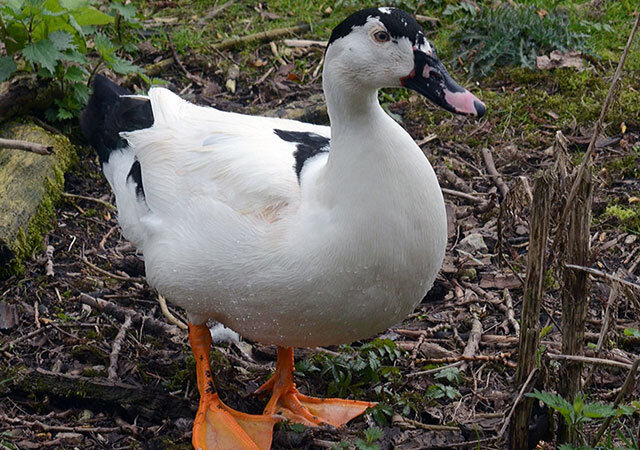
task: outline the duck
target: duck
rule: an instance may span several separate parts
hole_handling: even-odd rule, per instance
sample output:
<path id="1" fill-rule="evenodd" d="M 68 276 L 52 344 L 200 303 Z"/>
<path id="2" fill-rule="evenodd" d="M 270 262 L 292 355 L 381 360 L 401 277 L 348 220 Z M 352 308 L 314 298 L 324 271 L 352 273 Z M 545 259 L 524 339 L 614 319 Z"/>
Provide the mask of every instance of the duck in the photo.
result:
<path id="1" fill-rule="evenodd" d="M 447 238 L 445 204 L 433 167 L 409 134 L 383 110 L 378 100 L 379 88 L 408 88 L 427 98 L 430 102 L 453 113 L 481 117 L 487 110 L 483 102 L 453 79 L 438 58 L 436 50 L 414 17 L 401 9 L 384 7 L 359 10 L 333 28 L 325 53 L 322 82 L 331 126 L 324 126 L 283 119 L 245 115 L 191 104 L 165 88 L 154 87 L 145 95 L 134 95 L 103 76 L 95 77 L 92 96 L 79 121 L 89 143 L 96 149 L 104 174 L 114 192 L 121 231 L 144 255 L 147 282 L 161 295 L 186 311 L 189 323 L 189 340 L 195 359 L 200 402 L 194 421 L 192 443 L 195 449 L 269 449 L 275 423 L 286 420 L 310 426 L 325 424 L 340 427 L 375 404 L 367 401 L 313 398 L 298 391 L 293 379 L 294 363 L 293 348 L 338 345 L 370 337 L 403 320 L 427 294 L 443 262 Z M 278 347 L 275 374 L 256 391 L 271 395 L 261 415 L 242 413 L 223 403 L 216 390 L 209 361 L 211 335 L 206 323 L 212 318 L 251 340 Z"/>

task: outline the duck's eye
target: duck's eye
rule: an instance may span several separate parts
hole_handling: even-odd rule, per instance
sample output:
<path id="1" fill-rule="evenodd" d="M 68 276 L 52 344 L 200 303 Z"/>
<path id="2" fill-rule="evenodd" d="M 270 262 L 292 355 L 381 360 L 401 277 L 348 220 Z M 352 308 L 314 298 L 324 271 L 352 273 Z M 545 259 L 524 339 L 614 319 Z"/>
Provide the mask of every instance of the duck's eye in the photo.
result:
<path id="1" fill-rule="evenodd" d="M 376 41 L 381 42 L 386 42 L 390 40 L 390 36 L 388 32 L 384 31 L 378 31 L 373 34 L 373 35 Z"/>

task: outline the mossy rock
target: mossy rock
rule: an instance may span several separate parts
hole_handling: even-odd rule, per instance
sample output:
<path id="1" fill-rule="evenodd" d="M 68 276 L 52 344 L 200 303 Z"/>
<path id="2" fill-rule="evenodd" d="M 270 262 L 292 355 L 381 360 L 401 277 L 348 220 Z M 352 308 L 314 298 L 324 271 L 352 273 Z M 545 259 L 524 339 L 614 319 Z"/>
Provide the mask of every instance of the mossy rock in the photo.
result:
<path id="1" fill-rule="evenodd" d="M 44 233 L 53 228 L 55 221 L 55 206 L 60 197 L 64 187 L 64 173 L 70 168 L 77 158 L 74 148 L 66 137 L 49 132 L 31 123 L 14 121 L 0 126 L 0 137 L 44 144 L 54 148 L 54 155 L 41 155 L 25 151 L 10 149 L 0 149 L 0 278 L 5 278 L 12 274 L 21 272 L 24 268 L 23 262 L 31 255 L 33 251 L 41 246 Z"/>

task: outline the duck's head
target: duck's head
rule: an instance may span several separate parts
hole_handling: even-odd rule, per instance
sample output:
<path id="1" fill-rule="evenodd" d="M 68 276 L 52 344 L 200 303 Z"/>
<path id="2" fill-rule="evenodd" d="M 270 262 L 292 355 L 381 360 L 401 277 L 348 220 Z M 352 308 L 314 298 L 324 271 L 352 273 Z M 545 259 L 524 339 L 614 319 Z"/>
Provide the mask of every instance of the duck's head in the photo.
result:
<path id="1" fill-rule="evenodd" d="M 325 77 L 338 78 L 355 89 L 359 86 L 376 89 L 386 87 L 404 87 L 409 88 L 423 95 L 435 104 L 454 113 L 481 116 L 485 113 L 485 105 L 477 97 L 454 81 L 438 58 L 435 49 L 413 16 L 402 10 L 389 7 L 363 9 L 348 17 L 333 30 L 326 52 Z"/>

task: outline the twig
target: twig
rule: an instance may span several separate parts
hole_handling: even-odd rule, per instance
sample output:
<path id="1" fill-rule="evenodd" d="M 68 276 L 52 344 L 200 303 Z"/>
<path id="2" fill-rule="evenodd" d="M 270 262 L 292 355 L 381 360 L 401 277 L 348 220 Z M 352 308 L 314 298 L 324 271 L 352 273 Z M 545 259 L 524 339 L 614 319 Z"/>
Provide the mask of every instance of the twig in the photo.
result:
<path id="1" fill-rule="evenodd" d="M 202 78 L 196 75 L 191 74 L 184 65 L 180 59 L 176 51 L 174 44 L 172 40 L 171 33 L 167 33 L 168 43 L 173 56 L 174 60 L 179 67 L 184 73 L 187 78 L 191 81 L 199 85 L 199 86 L 203 86 L 207 83 Z"/>
<path id="2" fill-rule="evenodd" d="M 131 316 L 136 327 L 144 321 L 146 329 L 156 333 L 160 332 L 175 336 L 180 335 L 181 331 L 177 327 L 166 323 L 151 317 L 146 317 L 132 309 L 123 307 L 114 303 L 101 299 L 93 297 L 87 294 L 81 293 L 77 300 L 92 307 L 112 315 L 120 320 L 124 320 L 127 315 Z"/>
<path id="3" fill-rule="evenodd" d="M 614 275 L 609 274 L 599 270 L 588 267 L 570 264 L 563 264 L 568 268 L 583 271 L 609 280 L 617 282 L 621 284 L 640 291 L 640 285 L 630 281 L 624 280 Z"/>
<path id="4" fill-rule="evenodd" d="M 445 188 L 441 188 L 442 192 L 447 195 L 458 197 L 472 202 L 478 204 L 486 204 L 487 201 L 478 197 L 462 192 L 450 189 Z"/>
<path id="5" fill-rule="evenodd" d="M 640 363 L 640 358 L 637 358 L 631 366 L 630 370 L 621 389 L 613 403 L 613 408 L 617 408 L 617 407 L 624 398 L 629 388 L 633 385 L 637 369 Z M 599 428 L 593 440 L 592 441 L 592 445 L 595 446 L 599 441 L 604 431 L 608 428 L 614 416 L 608 416 Z M 638 23 L 636 21 L 636 26 Z M 640 14 L 639 17 L 640 20 Z"/>
<path id="6" fill-rule="evenodd" d="M 507 309 L 506 315 L 508 321 L 511 325 L 517 336 L 519 335 L 520 331 L 520 324 L 516 321 L 515 316 L 512 298 L 508 289 L 504 289 L 503 295 Z"/>
<path id="7" fill-rule="evenodd" d="M 516 367 L 513 363 L 506 361 L 506 358 L 512 357 L 512 353 L 509 352 L 505 353 L 499 353 L 495 355 L 477 355 L 469 356 L 461 355 L 452 357 L 436 358 L 430 358 L 422 360 L 420 362 L 431 364 L 446 364 L 455 362 L 474 361 L 502 361 L 506 366 L 511 367 Z"/>
<path id="8" fill-rule="evenodd" d="M 119 354 L 121 349 L 122 343 L 126 335 L 127 330 L 130 328 L 132 321 L 131 315 L 126 315 L 124 322 L 121 326 L 112 344 L 112 349 L 110 355 L 110 363 L 108 369 L 108 379 L 112 381 L 117 380 L 117 370 Z"/>
<path id="9" fill-rule="evenodd" d="M 308 24 L 301 24 L 296 26 L 285 28 L 280 28 L 257 33 L 240 37 L 228 39 L 210 46 L 212 49 L 219 50 L 225 50 L 249 43 L 256 42 L 270 41 L 293 33 L 299 33 L 309 31 L 312 27 Z"/>
<path id="10" fill-rule="evenodd" d="M 427 375 L 439 372 L 445 369 L 446 369 L 459 366 L 464 363 L 462 362 L 464 361 L 459 361 L 443 366 L 437 368 L 414 372 L 408 373 L 405 378 L 411 378 L 424 375 Z"/>
<path id="11" fill-rule="evenodd" d="M 184 323 L 175 317 L 169 310 L 167 306 L 166 299 L 162 295 L 158 295 L 158 302 L 160 305 L 161 310 L 163 314 L 167 319 L 171 323 L 177 326 L 183 330 L 188 330 L 188 326 Z"/>
<path id="12" fill-rule="evenodd" d="M 488 148 L 482 148 L 482 152 L 483 158 L 489 174 L 494 183 L 498 188 L 501 194 L 503 199 L 504 199 L 509 191 L 509 189 L 499 172 L 497 170 L 491 152 Z"/>
<path id="13" fill-rule="evenodd" d="M 37 143 L 34 143 L 20 140 L 16 140 L 0 138 L 0 148 L 22 150 L 31 152 L 42 155 L 51 155 L 53 152 L 53 146 L 49 146 Z"/>
<path id="14" fill-rule="evenodd" d="M 616 87 L 618 82 L 630 48 L 636 33 L 640 25 L 640 15 L 639 13 L 632 29 L 613 78 L 608 92 L 602 107 L 601 112 L 599 117 L 594 125 L 594 131 L 591 140 L 576 174 L 562 214 L 558 223 L 556 233 L 549 253 L 552 260 L 556 255 L 556 249 L 561 239 L 560 238 L 565 228 L 569 213 L 572 208 L 575 199 L 586 168 L 590 163 L 592 154 L 596 148 L 596 143 L 602 129 L 602 125 L 609 107 L 615 95 Z"/>
<path id="15" fill-rule="evenodd" d="M 289 47 L 300 48 L 314 47 L 323 49 L 327 47 L 327 41 L 308 40 L 300 39 L 285 39 L 284 42 L 285 46 Z"/>
<path id="16" fill-rule="evenodd" d="M 35 427 L 44 431 L 71 432 L 94 433 L 109 433 L 119 431 L 123 431 L 123 427 L 87 427 L 81 426 L 75 427 L 51 425 L 45 424 L 37 420 L 33 421 L 27 421 L 23 419 L 15 417 L 10 417 L 5 414 L 1 414 L 0 419 L 8 423 L 27 427 L 31 428 Z"/>
<path id="17" fill-rule="evenodd" d="M 81 257 L 82 262 L 95 271 L 96 271 L 111 278 L 123 281 L 138 282 L 142 283 L 145 281 L 144 278 L 138 277 L 132 277 L 117 275 L 103 269 L 88 261 L 88 259 L 84 256 Z"/>
<path id="18" fill-rule="evenodd" d="M 213 8 L 207 12 L 205 14 L 199 22 L 201 23 L 212 19 L 219 15 L 221 13 L 230 6 L 234 4 L 236 0 L 231 0 L 226 3 L 220 6 L 217 6 Z"/>
<path id="19" fill-rule="evenodd" d="M 406 429 L 408 424 L 413 428 L 418 428 L 426 430 L 435 431 L 459 431 L 461 427 L 457 426 L 452 426 L 436 424 L 425 424 L 421 422 L 400 416 L 399 414 L 395 414 L 392 418 L 392 424 Z"/>
<path id="20" fill-rule="evenodd" d="M 99 248 L 103 251 L 105 251 L 105 245 L 107 240 L 117 227 L 115 226 L 114 226 L 110 228 L 108 232 L 104 235 L 99 244 Z"/>
<path id="21" fill-rule="evenodd" d="M 50 245 L 46 246 L 46 250 L 45 254 L 47 259 L 46 261 L 45 268 L 45 272 L 46 276 L 52 277 L 55 275 L 53 267 L 53 257 L 54 247 Z"/>
<path id="22" fill-rule="evenodd" d="M 527 390 L 528 386 L 537 370 L 538 369 L 534 367 L 523 384 L 514 403 L 511 408 L 509 413 L 506 418 L 498 434 L 498 438 L 501 439 L 506 431 L 511 421 L 511 418 L 518 404 Z"/>
<path id="23" fill-rule="evenodd" d="M 478 318 L 476 314 L 473 315 L 472 326 L 469 335 L 467 344 L 464 350 L 462 355 L 465 359 L 474 357 L 479 348 L 479 344 L 481 340 L 483 329 L 482 324 Z M 461 368 L 462 370 L 466 370 L 468 365 L 464 363 Z"/>
<path id="24" fill-rule="evenodd" d="M 618 361 L 600 358 L 596 358 L 576 355 L 556 354 L 547 353 L 547 355 L 550 359 L 559 360 L 580 362 L 590 364 L 609 366 L 618 367 L 626 369 L 632 368 L 632 365 Z"/>
<path id="25" fill-rule="evenodd" d="M 12 346 L 37 335 L 52 327 L 51 323 L 46 325 L 27 334 L 17 338 L 11 341 L 6 342 L 0 347 L 0 351 L 4 351 Z"/>
<path id="26" fill-rule="evenodd" d="M 105 201 L 91 197 L 75 194 L 64 192 L 62 194 L 63 197 L 79 199 L 90 201 L 92 201 L 103 205 L 112 210 L 116 210 L 115 206 Z"/>

